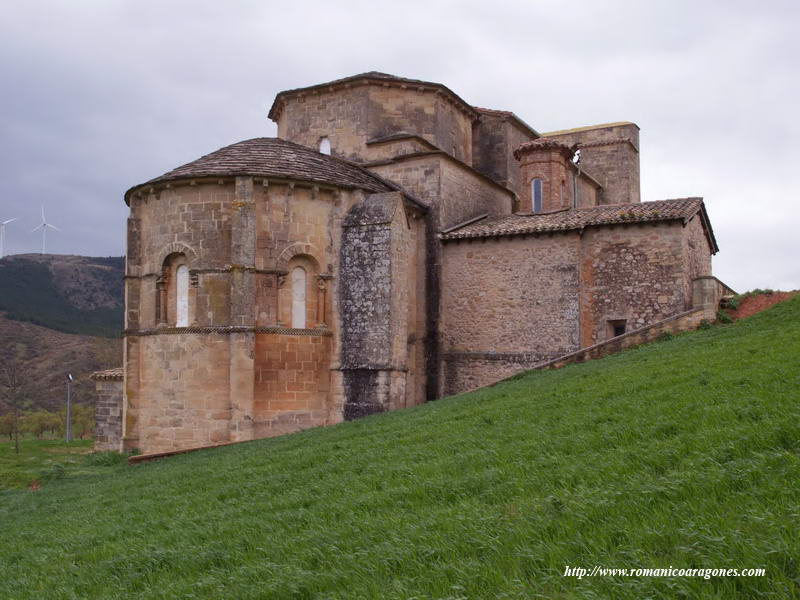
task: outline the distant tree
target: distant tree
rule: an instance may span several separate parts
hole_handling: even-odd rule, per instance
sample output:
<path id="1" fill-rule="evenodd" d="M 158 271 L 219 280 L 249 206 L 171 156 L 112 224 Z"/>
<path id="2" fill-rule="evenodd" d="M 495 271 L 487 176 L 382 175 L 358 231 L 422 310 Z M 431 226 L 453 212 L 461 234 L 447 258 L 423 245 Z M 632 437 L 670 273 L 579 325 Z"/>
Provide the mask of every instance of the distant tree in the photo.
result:
<path id="1" fill-rule="evenodd" d="M 55 437 L 62 435 L 63 431 L 63 422 L 58 413 L 52 412 L 47 412 L 46 425 L 48 431 Z"/>
<path id="2" fill-rule="evenodd" d="M 10 441 L 13 441 L 14 426 L 13 415 L 9 413 L 0 417 L 0 435 L 8 435 Z"/>
<path id="3" fill-rule="evenodd" d="M 4 359 L 0 372 L 0 391 L 3 403 L 12 416 L 12 434 L 15 444 L 15 452 L 19 454 L 19 437 L 23 412 L 30 404 L 30 392 L 31 378 L 29 370 L 21 360 L 15 357 Z"/>
<path id="4" fill-rule="evenodd" d="M 55 415 L 46 411 L 41 410 L 27 413 L 24 417 L 23 422 L 21 426 L 21 430 L 33 434 L 37 439 L 41 439 L 44 433 L 51 430 L 52 418 L 54 416 L 58 419 L 57 415 Z"/>

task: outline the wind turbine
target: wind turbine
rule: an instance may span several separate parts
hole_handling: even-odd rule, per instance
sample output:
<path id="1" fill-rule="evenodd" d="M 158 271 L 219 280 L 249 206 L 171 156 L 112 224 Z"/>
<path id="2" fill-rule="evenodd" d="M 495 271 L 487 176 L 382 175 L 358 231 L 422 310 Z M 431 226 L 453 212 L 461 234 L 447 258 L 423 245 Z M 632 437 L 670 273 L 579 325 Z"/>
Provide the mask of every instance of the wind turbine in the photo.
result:
<path id="1" fill-rule="evenodd" d="M 2 259 L 4 255 L 4 239 L 5 229 L 6 225 L 18 219 L 17 218 L 13 218 L 2 222 L 0 222 L 0 259 Z"/>
<path id="2" fill-rule="evenodd" d="M 46 232 L 48 228 L 53 229 L 57 231 L 61 231 L 60 229 L 51 224 L 46 221 L 44 206 L 42 205 L 41 209 L 42 219 L 42 223 L 30 232 L 32 233 L 40 229 L 42 230 L 42 254 L 45 254 L 46 244 Z"/>

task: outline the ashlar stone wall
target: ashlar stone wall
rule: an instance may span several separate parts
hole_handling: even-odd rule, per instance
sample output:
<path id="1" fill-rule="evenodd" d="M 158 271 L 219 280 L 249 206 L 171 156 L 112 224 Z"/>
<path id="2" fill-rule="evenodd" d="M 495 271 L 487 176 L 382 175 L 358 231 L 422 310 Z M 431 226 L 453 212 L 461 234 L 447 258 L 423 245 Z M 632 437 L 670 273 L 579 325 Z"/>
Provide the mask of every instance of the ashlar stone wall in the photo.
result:
<path id="1" fill-rule="evenodd" d="M 237 176 L 213 182 L 180 181 L 133 199 L 129 234 L 133 249 L 126 279 L 127 308 L 124 446 L 148 453 L 275 435 L 340 421 L 351 397 L 341 375 L 342 304 L 337 300 L 341 283 L 342 223 L 350 208 L 365 200 L 364 192 L 308 183 Z M 425 265 L 425 228 L 421 209 L 406 208 L 408 201 L 400 193 L 390 193 L 394 209 L 389 243 L 362 265 L 368 272 L 384 260 L 392 265 L 389 296 L 391 329 L 380 347 L 389 358 L 379 361 L 384 373 L 373 389 L 388 390 L 384 410 L 414 404 L 424 399 L 424 358 L 421 348 L 425 338 L 424 303 Z M 159 305 L 176 303 L 175 293 L 164 280 L 163 261 L 188 265 L 190 276 L 189 327 L 178 327 L 159 318 Z M 303 326 L 294 327 L 295 305 L 305 308 Z M 300 280 L 290 276 L 297 268 L 304 270 Z M 359 330 L 359 321 L 344 323 L 349 328 Z"/>
<path id="2" fill-rule="evenodd" d="M 589 346 L 614 336 L 610 321 L 625 321 L 626 330 L 637 329 L 683 311 L 691 307 L 691 295 L 687 285 L 689 275 L 685 268 L 685 256 L 683 252 L 685 230 L 679 221 L 588 228 L 583 235 L 581 262 L 582 295 L 581 312 L 582 346 Z"/>
<path id="3" fill-rule="evenodd" d="M 230 399 L 230 336 L 215 333 L 203 334 L 186 333 L 143 336 L 136 339 L 138 361 L 129 360 L 127 366 L 127 380 L 137 388 L 135 395 L 128 393 L 128 425 L 135 425 L 135 431 L 129 431 L 129 445 L 147 453 L 212 444 L 231 440 L 230 425 L 232 414 Z"/>
<path id="4" fill-rule="evenodd" d="M 394 87 L 370 86 L 369 97 L 369 140 L 401 132 L 413 133 L 425 139 L 435 146 L 467 164 L 472 163 L 472 118 L 436 93 L 409 88 L 405 89 Z"/>
<path id="5" fill-rule="evenodd" d="M 318 150 L 321 138 L 326 137 L 331 141 L 331 155 L 355 161 L 363 161 L 368 132 L 369 86 L 355 86 L 316 93 L 288 99 L 284 104 L 278 121 L 278 137 Z"/>
<path id="6" fill-rule="evenodd" d="M 710 247 L 699 216 L 685 224 L 679 220 L 653 223 L 587 227 L 584 231 L 445 242 L 443 246 L 441 329 L 441 394 L 453 394 L 483 386 L 562 355 L 614 338 L 614 324 L 624 324 L 626 331 L 637 330 L 692 309 L 693 288 L 710 273 Z"/>
<path id="7" fill-rule="evenodd" d="M 258 438 L 284 434 L 310 427 L 338 422 L 342 418 L 331 400 L 331 335 L 321 330 L 311 335 L 271 334 L 256 334 L 255 362 L 256 366 L 253 409 L 254 437 Z"/>
<path id="8" fill-rule="evenodd" d="M 413 135 L 396 137 L 394 136 L 377 141 L 368 142 L 367 147 L 368 162 L 373 162 L 389 160 L 399 157 L 429 152 L 436 149 L 434 146 L 422 138 Z"/>
<path id="9" fill-rule="evenodd" d="M 123 422 L 123 386 L 122 373 L 117 377 L 112 378 L 101 375 L 95 378 L 96 396 L 95 414 L 94 447 L 95 451 L 118 451 L 122 448 Z"/>
<path id="10" fill-rule="evenodd" d="M 434 399 L 441 396 L 439 357 L 440 345 L 439 338 L 440 298 L 442 291 L 441 275 L 442 271 L 441 244 L 438 238 L 439 232 L 483 213 L 495 215 L 510 214 L 515 201 L 514 193 L 440 152 L 422 155 L 405 157 L 370 165 L 369 169 L 399 184 L 428 205 L 429 211 L 424 223 L 425 228 L 424 269 L 426 307 L 424 311 L 425 327 L 424 350 L 420 349 L 418 359 L 425 367 L 426 399 Z M 417 253 L 421 260 L 423 251 L 420 247 Z"/>
<path id="11" fill-rule="evenodd" d="M 640 203 L 639 127 L 632 123 L 621 123 L 605 126 L 596 126 L 543 134 L 566 145 L 580 144 L 582 168 L 596 179 L 603 187 L 600 203 L 605 204 Z"/>
<path id="12" fill-rule="evenodd" d="M 712 272 L 712 252 L 708 237 L 703 227 L 700 214 L 696 214 L 685 226 L 685 234 L 683 238 L 683 252 L 686 262 L 685 270 L 687 274 L 687 294 L 691 293 L 691 282 L 700 277 L 710 276 Z"/>
<path id="13" fill-rule="evenodd" d="M 472 109 L 462 106 L 448 95 L 435 88 L 383 82 L 354 82 L 347 86 L 334 86 L 326 90 L 315 90 L 296 96 L 288 96 L 282 100 L 282 108 L 278 117 L 278 137 L 318 150 L 321 138 L 326 137 L 331 141 L 331 155 L 358 162 L 365 162 L 376 159 L 367 144 L 368 141 L 403 132 L 417 135 L 436 147 L 468 165 L 472 163 L 472 123 L 477 117 Z"/>
<path id="14" fill-rule="evenodd" d="M 414 260 L 416 245 L 406 210 L 400 193 L 371 194 L 350 209 L 344 220 L 340 270 L 341 275 L 340 298 L 342 326 L 341 345 L 341 364 L 345 419 L 351 419 L 408 405 L 408 393 L 415 394 L 414 388 L 408 389 L 407 373 L 415 370 L 415 327 L 419 325 L 411 299 L 417 293 L 418 273 L 408 265 Z"/>
<path id="15" fill-rule="evenodd" d="M 579 268 L 580 239 L 576 232 L 563 234 L 467 241 L 445 243 L 443 248 L 442 323 L 442 395 L 449 395 L 482 386 L 580 347 L 580 335 L 578 323 L 580 283 Z"/>
<path id="16" fill-rule="evenodd" d="M 517 196 L 521 198 L 523 184 L 518 163 L 513 155 L 514 150 L 524 143 L 535 139 L 533 135 L 509 117 L 488 113 L 482 113 L 479 120 L 473 125 L 473 168 L 514 192 Z"/>

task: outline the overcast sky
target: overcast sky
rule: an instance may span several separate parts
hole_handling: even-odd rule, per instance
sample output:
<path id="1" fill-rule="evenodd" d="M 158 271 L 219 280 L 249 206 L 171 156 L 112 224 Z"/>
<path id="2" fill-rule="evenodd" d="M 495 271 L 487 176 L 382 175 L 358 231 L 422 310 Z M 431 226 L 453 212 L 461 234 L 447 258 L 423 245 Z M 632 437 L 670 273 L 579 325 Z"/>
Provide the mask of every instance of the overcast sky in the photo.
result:
<path id="1" fill-rule="evenodd" d="M 38 252 L 42 238 L 29 232 L 40 222 L 40 205 L 44 203 L 48 220 L 64 231 L 48 235 L 49 252 L 102 256 L 124 254 L 126 209 L 122 194 L 128 188 L 234 141 L 277 133 L 267 113 L 276 92 L 372 70 L 443 83 L 474 105 L 513 111 L 540 132 L 627 119 L 641 126 L 642 200 L 700 195 L 705 199 L 721 250 L 714 260 L 715 274 L 739 291 L 755 288 L 800 289 L 800 268 L 794 186 L 800 155 L 800 66 L 800 3 L 789 1 L 492 1 L 317 2 L 117 0 L 24 1 L 2 3 L 0 22 L 0 220 L 18 217 L 6 230 L 6 253 Z"/>

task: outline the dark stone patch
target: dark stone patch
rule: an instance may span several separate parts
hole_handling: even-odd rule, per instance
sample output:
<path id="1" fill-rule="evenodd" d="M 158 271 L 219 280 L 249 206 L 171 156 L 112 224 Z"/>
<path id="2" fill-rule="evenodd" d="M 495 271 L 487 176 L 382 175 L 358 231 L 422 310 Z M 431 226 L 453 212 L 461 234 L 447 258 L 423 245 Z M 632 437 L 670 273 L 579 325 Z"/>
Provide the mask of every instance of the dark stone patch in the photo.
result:
<path id="1" fill-rule="evenodd" d="M 399 194 L 380 194 L 369 197 L 351 208 L 344 220 L 340 268 L 341 277 L 340 298 L 342 325 L 342 368 L 347 369 L 370 368 L 385 368 L 391 365 L 392 333 L 391 313 L 392 305 L 391 219 L 401 198 Z"/>
<path id="2" fill-rule="evenodd" d="M 344 412 L 344 420 L 349 421 L 387 410 L 379 398 L 380 389 L 379 382 L 380 371 L 365 369 L 343 371 L 343 384 L 345 397 Z"/>

